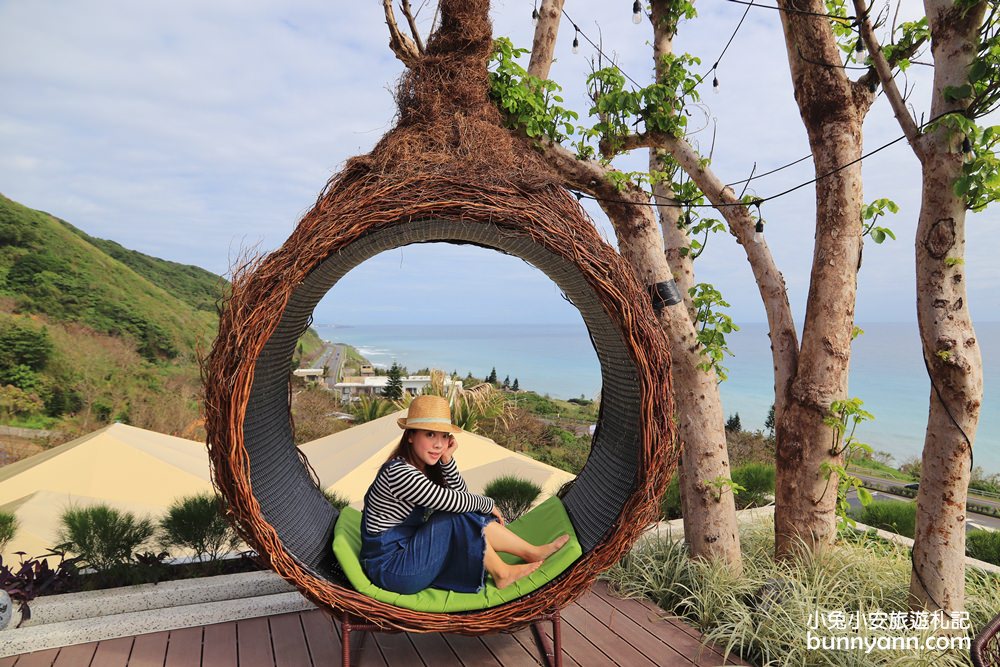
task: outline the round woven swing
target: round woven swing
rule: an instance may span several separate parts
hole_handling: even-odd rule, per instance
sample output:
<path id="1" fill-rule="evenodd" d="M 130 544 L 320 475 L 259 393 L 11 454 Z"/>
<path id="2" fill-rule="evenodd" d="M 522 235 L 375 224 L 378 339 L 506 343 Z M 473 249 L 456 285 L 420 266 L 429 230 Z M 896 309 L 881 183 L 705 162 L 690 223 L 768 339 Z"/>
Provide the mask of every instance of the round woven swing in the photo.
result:
<path id="1" fill-rule="evenodd" d="M 559 609 L 586 591 L 597 575 L 618 561 L 659 513 L 659 501 L 677 462 L 668 354 L 646 290 L 622 258 L 598 236 L 594 224 L 527 145 L 512 138 L 490 100 L 486 65 L 492 43 L 487 0 L 442 0 L 441 25 L 428 42 L 426 55 L 403 76 L 396 95 L 400 111 L 398 123 L 368 155 L 352 158 L 330 182 L 281 248 L 234 272 L 232 291 L 221 313 L 219 335 L 204 365 L 208 442 L 214 480 L 242 536 L 272 568 L 320 607 L 350 613 L 379 625 L 407 631 L 479 634 L 524 626 L 543 613 Z M 543 271 L 579 310 L 592 339 L 602 371 L 601 412 L 587 464 L 562 499 L 584 553 L 569 569 L 537 591 L 497 607 L 462 613 L 429 613 L 400 608 L 357 593 L 338 573 L 330 545 L 338 511 L 325 500 L 294 442 L 289 403 L 291 358 L 319 300 L 351 269 L 380 252 L 426 241 L 470 244 L 516 256 Z"/>

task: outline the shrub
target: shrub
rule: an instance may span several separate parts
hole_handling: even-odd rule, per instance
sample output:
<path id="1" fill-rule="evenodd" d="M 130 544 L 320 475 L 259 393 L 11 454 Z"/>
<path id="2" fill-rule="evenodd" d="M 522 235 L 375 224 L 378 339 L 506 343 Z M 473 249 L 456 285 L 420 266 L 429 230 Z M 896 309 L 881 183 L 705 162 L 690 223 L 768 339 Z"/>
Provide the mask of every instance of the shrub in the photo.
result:
<path id="1" fill-rule="evenodd" d="M 161 542 L 165 547 L 176 546 L 192 550 L 200 561 L 216 561 L 221 556 L 236 550 L 241 540 L 224 515 L 218 497 L 208 492 L 178 499 L 173 502 L 160 522 Z"/>
<path id="2" fill-rule="evenodd" d="M 374 397 L 363 396 L 351 407 L 351 412 L 354 417 L 354 422 L 357 424 L 366 423 L 385 416 L 389 414 L 397 409 L 396 405 L 390 401 Z"/>
<path id="3" fill-rule="evenodd" d="M 682 518 L 679 482 L 680 473 L 678 468 L 675 472 L 669 483 L 668 487 L 661 500 L 661 520 L 672 520 Z"/>
<path id="4" fill-rule="evenodd" d="M 983 530 L 974 530 L 967 533 L 966 551 L 967 555 L 973 558 L 1000 566 L 1000 532 Z"/>
<path id="5" fill-rule="evenodd" d="M 330 490 L 324 490 L 323 493 L 328 502 L 338 510 L 341 510 L 349 505 L 351 501 L 347 496 L 343 495 L 338 492 Z"/>
<path id="6" fill-rule="evenodd" d="M 486 485 L 483 494 L 494 499 L 497 506 L 508 521 L 514 521 L 526 512 L 541 492 L 541 488 L 536 484 L 528 480 L 512 475 L 506 475 L 497 478 Z"/>
<path id="7" fill-rule="evenodd" d="M 139 519 L 129 512 L 121 512 L 105 505 L 97 505 L 88 507 L 67 509 L 62 515 L 59 538 L 68 550 L 78 554 L 85 563 L 99 572 L 104 572 L 128 564 L 134 552 L 154 535 L 155 527 L 149 519 Z"/>
<path id="8" fill-rule="evenodd" d="M 769 503 L 774 494 L 775 488 L 775 466 L 771 464 L 757 463 L 751 462 L 733 469 L 731 475 L 732 481 L 746 489 L 739 492 L 735 498 L 737 509 L 743 509 L 762 506 Z"/>
<path id="9" fill-rule="evenodd" d="M 916 508 L 915 503 L 891 500 L 889 501 L 875 501 L 866 506 L 860 514 L 859 521 L 869 526 L 890 531 L 910 538 L 914 537 Z"/>
<path id="10" fill-rule="evenodd" d="M 4 511 L 0 511 L 0 553 L 4 550 L 6 546 L 14 536 L 18 528 L 19 524 L 16 516 L 12 513 Z"/>
<path id="11" fill-rule="evenodd" d="M 18 565 L 12 567 L 4 563 L 0 556 L 0 590 L 6 591 L 12 600 L 18 603 L 21 613 L 21 618 L 17 627 L 31 618 L 31 611 L 28 603 L 40 595 L 47 594 L 56 594 L 64 592 L 74 584 L 78 573 L 76 565 L 77 559 L 65 559 L 62 552 L 53 551 L 48 555 L 57 555 L 60 559 L 54 570 L 50 565 L 47 558 L 30 558 L 26 560 L 22 556 Z"/>

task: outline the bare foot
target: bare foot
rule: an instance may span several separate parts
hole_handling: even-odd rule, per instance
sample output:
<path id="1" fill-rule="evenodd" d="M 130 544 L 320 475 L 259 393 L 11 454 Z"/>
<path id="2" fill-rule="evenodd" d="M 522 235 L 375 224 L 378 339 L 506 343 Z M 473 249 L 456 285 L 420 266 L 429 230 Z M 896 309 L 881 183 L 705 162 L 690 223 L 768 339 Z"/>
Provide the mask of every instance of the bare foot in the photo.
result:
<path id="1" fill-rule="evenodd" d="M 569 542 L 569 534 L 564 534 L 547 544 L 536 547 L 538 559 L 543 561 L 558 551 Z"/>
<path id="2" fill-rule="evenodd" d="M 526 563 L 507 566 L 507 575 L 499 577 L 494 576 L 494 581 L 497 588 L 502 589 L 531 574 L 541 566 L 541 561 Z"/>

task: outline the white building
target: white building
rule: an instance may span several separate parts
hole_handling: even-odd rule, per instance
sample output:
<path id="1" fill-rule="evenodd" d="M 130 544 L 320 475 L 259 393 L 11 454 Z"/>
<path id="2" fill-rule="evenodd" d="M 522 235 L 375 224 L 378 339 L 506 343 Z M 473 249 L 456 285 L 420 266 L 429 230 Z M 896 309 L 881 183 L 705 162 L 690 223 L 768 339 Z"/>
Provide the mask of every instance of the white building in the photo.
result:
<path id="1" fill-rule="evenodd" d="M 362 377 L 350 377 L 333 385 L 333 390 L 339 392 L 342 401 L 349 401 L 364 396 L 380 396 L 387 385 L 389 380 L 388 376 L 366 376 Z M 401 378 L 404 392 L 413 396 L 418 395 L 431 383 L 432 379 L 430 375 L 421 375 L 419 376 L 406 376 Z M 454 387 L 462 387 L 462 381 L 444 378 L 444 389 L 449 392 Z"/>

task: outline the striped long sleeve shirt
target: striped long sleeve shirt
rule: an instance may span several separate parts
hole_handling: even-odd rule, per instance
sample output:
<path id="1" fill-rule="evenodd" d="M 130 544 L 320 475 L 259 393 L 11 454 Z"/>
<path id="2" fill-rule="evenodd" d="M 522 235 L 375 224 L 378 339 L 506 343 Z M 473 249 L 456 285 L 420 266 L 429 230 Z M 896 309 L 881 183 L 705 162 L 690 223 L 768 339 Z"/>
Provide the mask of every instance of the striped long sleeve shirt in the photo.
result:
<path id="1" fill-rule="evenodd" d="M 493 499 L 469 491 L 453 459 L 448 463 L 440 463 L 447 488 L 437 485 L 418 469 L 400 458 L 396 458 L 382 468 L 364 497 L 364 529 L 371 533 L 380 533 L 402 523 L 417 505 L 430 509 L 453 512 L 480 512 L 486 514 L 492 513 L 494 506 Z"/>

